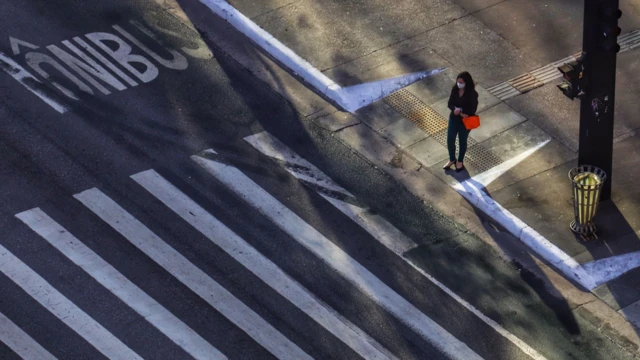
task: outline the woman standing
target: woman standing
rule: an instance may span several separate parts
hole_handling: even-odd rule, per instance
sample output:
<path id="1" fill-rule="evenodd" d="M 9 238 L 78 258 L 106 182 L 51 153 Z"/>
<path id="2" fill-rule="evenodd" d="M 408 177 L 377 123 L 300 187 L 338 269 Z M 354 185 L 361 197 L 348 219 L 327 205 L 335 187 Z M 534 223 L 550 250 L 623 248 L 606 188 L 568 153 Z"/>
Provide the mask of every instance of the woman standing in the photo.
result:
<path id="1" fill-rule="evenodd" d="M 470 74 L 466 71 L 458 74 L 456 84 L 453 86 L 448 103 L 448 106 L 451 111 L 449 118 L 447 136 L 447 142 L 450 161 L 443 168 L 448 169 L 455 164 L 457 172 L 464 170 L 464 166 L 463 162 L 467 148 L 467 141 L 470 130 L 467 130 L 462 119 L 476 114 L 478 106 L 478 94 L 475 89 L 475 85 Z M 455 144 L 457 136 L 459 139 L 459 153 L 456 161 Z"/>

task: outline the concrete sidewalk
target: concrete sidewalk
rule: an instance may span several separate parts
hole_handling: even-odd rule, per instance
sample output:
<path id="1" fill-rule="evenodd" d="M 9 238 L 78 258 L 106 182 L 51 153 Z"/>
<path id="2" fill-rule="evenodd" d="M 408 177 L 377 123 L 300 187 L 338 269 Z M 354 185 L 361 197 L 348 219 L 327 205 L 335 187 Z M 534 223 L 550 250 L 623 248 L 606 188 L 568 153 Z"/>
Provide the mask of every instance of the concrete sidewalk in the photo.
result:
<path id="1" fill-rule="evenodd" d="M 555 86 L 559 73 L 554 73 L 556 63 L 579 51 L 579 42 L 569 42 L 572 46 L 557 46 L 551 39 L 576 39 L 575 29 L 581 27 L 581 16 L 575 16 L 575 4 L 552 5 L 555 16 L 544 16 L 552 10 L 545 7 L 518 7 L 519 1 L 494 2 L 465 0 L 459 2 L 411 0 L 389 5 L 379 0 L 367 5 L 337 1 L 279 0 L 259 2 L 235 0 L 232 4 L 331 78 L 345 86 L 445 66 L 448 70 L 399 92 L 352 115 L 340 112 L 298 82 L 229 28 L 206 34 L 209 41 L 219 47 L 289 100 L 305 118 L 332 132 L 355 151 L 394 178 L 414 194 L 478 236 L 520 267 L 536 274 L 554 294 L 567 300 L 575 313 L 590 321 L 613 340 L 637 353 L 639 348 L 640 304 L 640 270 L 635 269 L 589 291 L 568 281 L 572 275 L 556 265 L 559 260 L 581 266 L 602 259 L 611 259 L 640 250 L 640 189 L 632 182 L 640 161 L 637 132 L 640 128 L 636 100 L 639 95 L 640 38 L 637 31 L 627 31 L 619 61 L 619 79 L 616 103 L 616 134 L 613 201 L 603 205 L 599 212 L 600 240 L 586 243 L 575 237 L 568 226 L 573 214 L 568 170 L 577 162 L 578 102 L 566 100 Z M 444 172 L 441 168 L 448 156 L 446 149 L 446 101 L 456 74 L 462 70 L 470 70 L 479 84 L 481 128 L 471 132 L 466 173 Z M 533 251 L 489 212 L 460 195 L 454 186 L 471 178 L 479 179 L 490 199 L 553 245 L 556 258 L 544 257 L 545 249 Z M 623 2 L 629 9 L 623 23 L 630 30 L 640 29 L 640 13 L 632 17 L 636 0 Z M 184 22 L 190 21 L 169 0 L 155 0 Z M 533 29 L 528 32 L 516 23 L 517 19 L 536 22 L 542 34 Z M 532 43 L 525 42 L 530 34 L 538 35 Z M 513 19 L 514 26 L 504 23 L 506 18 Z M 572 14 L 567 27 L 565 14 Z"/>

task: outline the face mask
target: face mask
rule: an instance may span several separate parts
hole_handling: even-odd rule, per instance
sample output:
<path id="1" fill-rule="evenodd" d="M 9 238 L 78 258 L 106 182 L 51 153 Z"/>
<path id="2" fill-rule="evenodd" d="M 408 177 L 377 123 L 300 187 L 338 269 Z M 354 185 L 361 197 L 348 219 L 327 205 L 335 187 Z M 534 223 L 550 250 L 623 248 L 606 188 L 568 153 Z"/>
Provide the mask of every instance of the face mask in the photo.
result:
<path id="1" fill-rule="evenodd" d="M 464 89 L 466 84 L 460 83 L 458 81 L 457 85 L 459 89 Z"/>

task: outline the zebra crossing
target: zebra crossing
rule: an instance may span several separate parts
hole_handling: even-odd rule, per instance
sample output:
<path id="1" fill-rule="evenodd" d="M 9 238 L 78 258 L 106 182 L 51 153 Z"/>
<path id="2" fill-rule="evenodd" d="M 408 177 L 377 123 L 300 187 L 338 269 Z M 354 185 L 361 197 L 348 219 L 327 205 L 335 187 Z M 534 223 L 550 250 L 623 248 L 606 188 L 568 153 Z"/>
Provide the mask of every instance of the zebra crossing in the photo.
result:
<path id="1" fill-rule="evenodd" d="M 423 358 L 482 359 L 491 354 L 479 354 L 468 344 L 460 340 L 311 225 L 234 166 L 216 159 L 216 150 L 208 150 L 191 158 L 194 164 L 237 196 L 248 208 L 260 214 L 305 249 L 368 301 L 420 338 L 435 353 L 425 354 Z M 272 291 L 301 312 L 327 334 L 324 338 L 339 343 L 353 353 L 333 354 L 337 358 L 390 359 L 407 358 L 406 354 L 390 350 L 376 329 L 357 324 L 330 304 L 239 235 L 197 201 L 155 170 L 150 169 L 129 176 L 133 186 L 165 206 L 168 210 L 239 264 Z M 246 299 L 215 279 L 204 269 L 137 217 L 130 209 L 99 188 L 92 188 L 72 195 L 84 210 L 110 228 L 137 251 L 132 257 L 143 256 L 189 291 L 265 352 L 259 358 L 293 359 L 314 359 L 315 347 L 328 346 L 302 343 L 299 337 L 290 335 L 298 329 L 284 331 L 282 325 L 272 324 L 263 310 L 253 308 Z M 180 318 L 164 300 L 156 298 L 139 282 L 144 275 L 134 277 L 123 272 L 61 222 L 42 208 L 34 208 L 14 215 L 20 222 L 119 300 L 121 305 L 133 310 L 144 322 L 181 350 L 184 358 L 203 359 L 225 359 L 238 358 L 233 346 L 211 340 L 210 332 L 217 332 L 217 324 L 200 324 Z M 30 297 L 104 357 L 110 359 L 143 359 L 151 356 L 137 352 L 130 339 L 117 337 L 108 325 L 102 324 L 91 315 L 93 310 L 77 304 L 55 285 L 0 244 L 0 271 Z M 321 195 L 354 222 L 398 254 L 413 248 L 416 244 L 377 215 L 368 214 L 355 197 L 318 171 L 300 172 L 313 166 L 288 151 L 281 151 L 299 171 L 296 177 L 310 185 L 320 185 Z M 51 343 L 41 343 L 16 324 L 20 319 L 12 319 L 0 312 L 0 341 L 22 359 L 55 359 L 56 350 Z M 257 149 L 276 144 L 266 132 L 245 139 Z M 524 358 L 545 359 L 534 350 L 497 331 L 519 348 Z"/>

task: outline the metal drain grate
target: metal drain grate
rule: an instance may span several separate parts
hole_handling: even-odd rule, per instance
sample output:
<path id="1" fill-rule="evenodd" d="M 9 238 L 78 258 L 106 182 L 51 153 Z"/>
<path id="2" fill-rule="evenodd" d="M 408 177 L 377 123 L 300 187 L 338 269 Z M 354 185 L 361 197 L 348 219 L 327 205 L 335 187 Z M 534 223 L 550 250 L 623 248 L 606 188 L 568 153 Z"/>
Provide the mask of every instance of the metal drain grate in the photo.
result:
<path id="1" fill-rule="evenodd" d="M 544 82 L 540 81 L 535 77 L 528 73 L 519 77 L 509 80 L 509 84 L 516 89 L 522 93 L 525 93 L 531 90 L 544 85 Z"/>
<path id="2" fill-rule="evenodd" d="M 447 120 L 408 91 L 403 89 L 391 95 L 385 99 L 386 103 L 399 113 L 416 124 L 417 126 L 430 135 L 433 135 L 444 129 L 446 129 L 448 124 Z"/>
<path id="3" fill-rule="evenodd" d="M 468 161 L 478 173 L 482 173 L 491 169 L 501 164 L 503 161 L 490 151 L 479 144 L 471 146 L 470 142 L 467 153 Z"/>
<path id="4" fill-rule="evenodd" d="M 396 111 L 414 123 L 439 143 L 445 147 L 447 146 L 447 131 L 448 121 L 434 110 L 408 91 L 403 89 L 391 95 L 384 101 Z M 502 163 L 502 160 L 469 136 L 468 140 L 467 161 L 479 173 L 486 171 Z M 458 141 L 456 141 L 456 148 L 459 148 Z"/>

